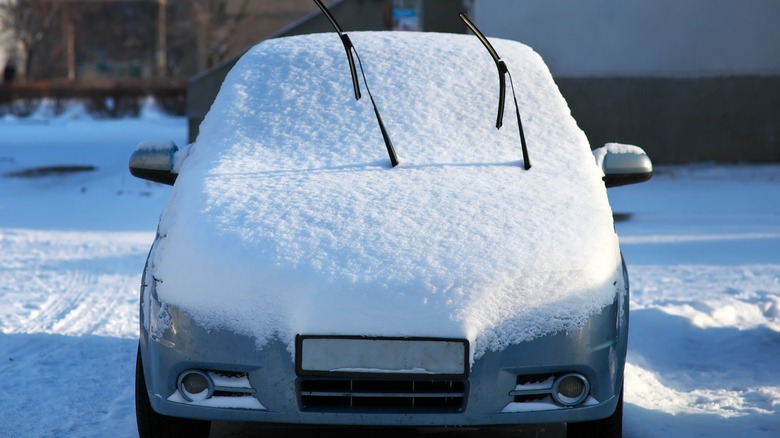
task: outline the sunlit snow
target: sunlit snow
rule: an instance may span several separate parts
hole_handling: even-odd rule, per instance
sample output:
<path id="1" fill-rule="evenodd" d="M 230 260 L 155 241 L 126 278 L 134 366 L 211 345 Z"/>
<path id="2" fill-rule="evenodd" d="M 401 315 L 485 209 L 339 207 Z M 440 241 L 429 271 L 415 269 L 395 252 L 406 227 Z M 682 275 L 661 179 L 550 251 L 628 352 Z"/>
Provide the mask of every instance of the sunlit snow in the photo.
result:
<path id="1" fill-rule="evenodd" d="M 0 377 L 0 437 L 137 436 L 134 417 L 133 380 L 138 318 L 137 303 L 141 270 L 157 224 L 158 216 L 171 188 L 130 178 L 126 161 L 138 141 L 150 139 L 171 140 L 185 145 L 186 121 L 180 118 L 94 121 L 83 114 L 75 119 L 0 120 Z M 780 199 L 780 166 L 699 166 L 659 167 L 651 182 L 608 190 L 613 209 L 632 218 L 616 223 L 632 279 L 631 322 L 626 380 L 625 437 L 777 437 L 780 430 Z M 6 177 L 7 172 L 59 164 L 96 165 L 94 172 L 27 179 Z"/>

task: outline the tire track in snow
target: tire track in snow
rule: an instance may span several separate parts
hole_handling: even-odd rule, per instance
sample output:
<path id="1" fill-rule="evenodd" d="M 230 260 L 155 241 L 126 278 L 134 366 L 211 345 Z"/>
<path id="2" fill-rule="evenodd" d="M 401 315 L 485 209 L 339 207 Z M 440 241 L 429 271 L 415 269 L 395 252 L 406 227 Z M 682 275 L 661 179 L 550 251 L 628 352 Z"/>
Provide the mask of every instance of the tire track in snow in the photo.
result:
<path id="1" fill-rule="evenodd" d="M 137 333 L 137 313 L 136 309 L 137 295 L 137 286 L 140 282 L 140 273 L 136 276 L 109 275 L 93 276 L 85 276 L 85 284 L 75 284 L 75 287 L 88 286 L 81 292 L 77 292 L 69 296 L 70 304 L 66 313 L 58 315 L 57 319 L 53 320 L 52 331 L 59 333 L 67 333 L 73 329 L 77 332 L 122 337 L 135 337 Z"/>
<path id="2" fill-rule="evenodd" d="M 0 310 L 0 333 L 54 333 L 68 335 L 94 335 L 131 338 L 137 335 L 137 293 L 143 262 L 153 235 L 149 233 L 103 233 L 55 232 L 24 230 L 0 230 L 0 295 L 0 302 L 13 304 Z"/>
<path id="3" fill-rule="evenodd" d="M 80 272 L 67 271 L 55 272 L 42 272 L 38 271 L 32 273 L 32 279 L 37 289 L 49 297 L 39 309 L 35 317 L 31 319 L 24 325 L 18 328 L 26 333 L 46 332 L 52 334 L 54 326 L 68 314 L 74 306 L 78 305 L 84 298 L 86 288 L 92 282 L 91 275 Z"/>

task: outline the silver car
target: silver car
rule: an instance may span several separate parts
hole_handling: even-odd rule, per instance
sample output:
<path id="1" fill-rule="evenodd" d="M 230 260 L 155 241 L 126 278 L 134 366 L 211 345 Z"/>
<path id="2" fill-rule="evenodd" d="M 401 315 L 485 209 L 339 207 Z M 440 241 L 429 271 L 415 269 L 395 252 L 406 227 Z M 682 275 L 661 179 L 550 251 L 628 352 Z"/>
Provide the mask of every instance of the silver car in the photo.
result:
<path id="1" fill-rule="evenodd" d="M 225 80 L 195 142 L 183 148 L 164 142 L 141 143 L 129 161 L 133 175 L 173 186 L 144 270 L 140 299 L 140 341 L 136 375 L 136 408 L 140 436 L 208 436 L 211 420 L 289 424 L 430 427 L 567 423 L 567 436 L 621 436 L 623 376 L 627 345 L 629 287 L 605 187 L 645 181 L 653 174 L 650 160 L 638 147 L 613 143 L 592 152 L 540 56 L 521 43 L 477 36 L 424 33 L 356 32 L 348 36 L 333 22 L 338 32 L 265 40 L 244 55 Z"/>

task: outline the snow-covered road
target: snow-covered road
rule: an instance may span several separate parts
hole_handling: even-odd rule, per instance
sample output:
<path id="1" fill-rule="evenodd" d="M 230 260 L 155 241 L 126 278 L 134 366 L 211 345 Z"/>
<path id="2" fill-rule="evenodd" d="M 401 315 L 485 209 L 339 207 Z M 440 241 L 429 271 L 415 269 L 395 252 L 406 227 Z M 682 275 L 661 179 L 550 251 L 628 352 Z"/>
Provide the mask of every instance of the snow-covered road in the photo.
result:
<path id="1" fill-rule="evenodd" d="M 34 123 L 0 119 L 0 379 L 0 437 L 135 436 L 133 374 L 137 340 L 137 292 L 142 267 L 168 188 L 133 179 L 127 174 L 126 159 L 138 141 L 146 139 L 172 139 L 181 145 L 185 139 L 185 120 L 147 116 L 138 120 L 93 121 L 73 111 L 68 118 Z M 749 436 L 770 438 L 780 436 L 780 166 L 699 166 L 660 168 L 651 182 L 609 191 L 615 212 L 631 214 L 631 219 L 617 224 L 632 280 L 630 349 L 626 374 L 625 437 Z M 7 173 L 34 167 L 66 164 L 95 165 L 97 171 L 36 178 L 7 177 Z"/>

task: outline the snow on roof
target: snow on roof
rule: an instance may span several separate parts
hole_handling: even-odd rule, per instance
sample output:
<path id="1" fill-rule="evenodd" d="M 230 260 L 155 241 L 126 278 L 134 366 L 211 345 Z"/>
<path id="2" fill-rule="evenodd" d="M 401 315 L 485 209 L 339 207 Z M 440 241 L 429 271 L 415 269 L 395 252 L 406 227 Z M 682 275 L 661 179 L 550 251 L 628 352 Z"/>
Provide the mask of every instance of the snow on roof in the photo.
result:
<path id="1" fill-rule="evenodd" d="M 401 162 L 392 169 L 362 80 L 363 99 L 355 101 L 344 48 L 335 32 L 267 40 L 249 51 L 228 75 L 188 154 L 160 221 L 160 240 L 153 265 L 160 299 L 190 312 L 199 324 L 256 337 L 259 347 L 276 335 L 292 347 L 295 334 L 458 337 L 469 339 L 476 355 L 557 331 L 579 329 L 587 318 L 613 301 L 620 257 L 605 189 L 584 134 L 579 130 L 540 56 L 518 42 L 490 39 L 513 75 L 533 168 L 522 170 L 519 135 L 509 92 L 503 128 L 495 130 L 499 80 L 494 63 L 475 36 L 423 33 L 357 32 L 349 34 L 361 57 L 370 86 Z"/>

